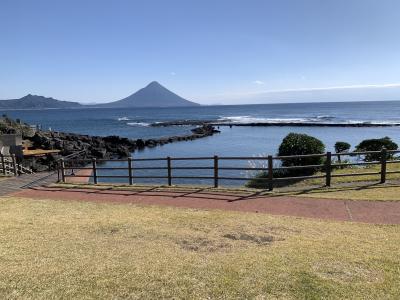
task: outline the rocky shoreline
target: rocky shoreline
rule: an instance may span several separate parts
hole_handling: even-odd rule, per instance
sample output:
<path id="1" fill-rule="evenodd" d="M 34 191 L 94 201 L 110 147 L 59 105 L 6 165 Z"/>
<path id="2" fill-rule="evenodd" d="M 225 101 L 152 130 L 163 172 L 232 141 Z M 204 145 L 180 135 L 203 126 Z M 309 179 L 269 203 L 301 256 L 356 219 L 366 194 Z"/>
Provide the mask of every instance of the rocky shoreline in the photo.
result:
<path id="1" fill-rule="evenodd" d="M 58 153 L 47 154 L 43 156 L 36 156 L 24 157 L 22 163 L 26 166 L 31 168 L 35 171 L 41 171 L 50 169 L 54 166 L 56 161 L 61 158 L 79 152 L 84 152 L 84 158 L 87 159 L 95 158 L 100 159 L 125 158 L 131 156 L 131 153 L 135 151 L 181 141 L 188 141 L 208 137 L 220 132 L 212 126 L 207 124 L 203 124 L 192 129 L 190 134 L 172 136 L 153 139 L 130 139 L 117 136 L 107 136 L 103 137 L 53 131 L 34 130 L 27 124 L 25 124 L 18 120 L 15 121 L 4 116 L 0 128 L 0 134 L 20 134 L 26 147 L 30 149 L 53 150 L 59 150 Z"/>
<path id="2" fill-rule="evenodd" d="M 101 159 L 129 157 L 133 151 L 146 148 L 150 148 L 170 143 L 182 141 L 187 141 L 207 137 L 220 132 L 210 125 L 204 125 L 193 129 L 191 134 L 173 136 L 154 139 L 130 139 L 117 136 L 110 136 L 102 137 L 60 132 L 40 131 L 36 132 L 33 136 L 23 138 L 30 141 L 33 148 L 48 149 L 55 149 L 60 150 L 60 156 L 66 156 L 85 149 L 88 158 L 97 158 Z"/>

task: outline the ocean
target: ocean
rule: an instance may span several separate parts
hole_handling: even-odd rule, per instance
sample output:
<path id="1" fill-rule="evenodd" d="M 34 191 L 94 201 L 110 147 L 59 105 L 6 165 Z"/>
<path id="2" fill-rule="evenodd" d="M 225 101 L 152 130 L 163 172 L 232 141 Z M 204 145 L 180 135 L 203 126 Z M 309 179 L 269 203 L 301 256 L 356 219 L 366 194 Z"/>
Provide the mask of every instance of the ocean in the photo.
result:
<path id="1" fill-rule="evenodd" d="M 120 109 L 100 108 L 0 111 L 14 118 L 19 118 L 25 122 L 32 124 L 40 124 L 45 129 L 101 136 L 114 135 L 131 138 L 153 138 L 190 133 L 191 126 L 151 127 L 151 123 L 175 120 L 218 120 L 239 123 L 264 122 L 299 123 L 372 123 L 389 124 L 400 123 L 400 101 L 383 101 L 379 102 L 348 102 L 248 105 L 187 107 L 179 108 L 138 108 Z M 205 138 L 192 141 L 180 142 L 134 152 L 133 156 L 137 158 L 156 157 L 181 157 L 204 156 L 254 156 L 276 154 L 277 150 L 282 139 L 290 132 L 306 133 L 321 139 L 326 146 L 326 151 L 332 151 L 336 141 L 344 141 L 350 143 L 353 149 L 361 140 L 368 138 L 379 138 L 387 136 L 391 137 L 395 142 L 400 143 L 400 127 L 310 127 L 292 126 L 282 127 L 277 126 L 265 127 L 224 127 L 220 126 L 221 133 Z M 193 175 L 191 172 L 176 171 L 176 175 Z M 251 174 L 236 173 L 237 177 L 251 176 Z M 175 183 L 189 183 L 190 180 L 181 179 Z M 227 181 L 226 184 L 243 184 L 243 182 Z M 158 180 L 142 180 L 139 182 L 161 182 Z M 209 180 L 204 180 L 196 183 L 209 184 Z M 195 174 L 210 175 L 206 171 Z M 200 162 L 191 162 L 191 166 L 200 164 Z M 188 162 L 181 162 L 180 165 L 187 166 Z M 248 165 L 249 161 L 242 164 Z M 148 170 L 146 175 L 151 174 Z"/>

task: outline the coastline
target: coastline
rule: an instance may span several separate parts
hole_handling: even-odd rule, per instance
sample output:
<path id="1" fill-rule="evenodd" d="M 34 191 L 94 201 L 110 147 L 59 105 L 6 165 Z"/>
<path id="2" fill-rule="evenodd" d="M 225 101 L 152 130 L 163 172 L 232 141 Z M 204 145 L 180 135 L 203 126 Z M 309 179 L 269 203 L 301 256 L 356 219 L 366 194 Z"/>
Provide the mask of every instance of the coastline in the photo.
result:
<path id="1" fill-rule="evenodd" d="M 115 135 L 103 136 L 105 137 L 62 132 L 58 131 L 48 131 L 33 129 L 27 124 L 4 117 L 0 121 L 1 129 L 0 134 L 16 134 L 21 135 L 23 145 L 19 146 L 27 150 L 60 150 L 56 153 L 51 153 L 25 156 L 18 159 L 23 159 L 23 163 L 32 168 L 34 172 L 48 170 L 54 168 L 55 164 L 58 159 L 84 151 L 83 156 L 88 159 L 96 158 L 99 159 L 122 158 L 130 157 L 133 151 L 145 149 L 181 141 L 189 141 L 210 136 L 220 132 L 210 125 L 197 126 L 191 130 L 191 134 L 177 135 L 157 138 L 141 139 L 131 139 Z"/>
<path id="2" fill-rule="evenodd" d="M 60 154 L 50 154 L 45 157 L 33 157 L 24 161 L 36 172 L 45 171 L 56 168 L 56 161 L 61 158 L 82 151 L 86 151 L 79 157 L 83 159 L 120 159 L 129 157 L 137 150 L 142 150 L 146 148 L 152 148 L 166 144 L 184 141 L 190 141 L 207 137 L 220 132 L 211 126 L 201 126 L 193 129 L 191 134 L 172 136 L 155 139 L 130 139 L 118 136 L 108 136 L 104 137 L 84 135 L 71 133 L 43 131 L 36 132 L 32 137 L 25 136 L 24 139 L 29 140 L 32 144 L 34 148 L 43 149 L 55 149 L 60 150 Z M 85 163 L 81 162 L 82 166 Z"/>

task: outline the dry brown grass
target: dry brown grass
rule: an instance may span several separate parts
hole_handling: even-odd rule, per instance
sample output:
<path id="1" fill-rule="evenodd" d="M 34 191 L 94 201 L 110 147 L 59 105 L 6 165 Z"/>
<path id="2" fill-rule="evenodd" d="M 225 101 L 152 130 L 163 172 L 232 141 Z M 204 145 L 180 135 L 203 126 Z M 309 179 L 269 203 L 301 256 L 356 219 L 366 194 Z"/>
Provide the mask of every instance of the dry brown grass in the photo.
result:
<path id="1" fill-rule="evenodd" d="M 400 299 L 400 227 L 336 222 L 328 222 L 250 213 L 239 213 L 131 205 L 3 198 L 0 203 L 0 299 L 19 299 L 79 298 L 92 299 L 150 299 L 167 298 L 190 299 L 242 299 L 246 298 L 267 299 Z"/>

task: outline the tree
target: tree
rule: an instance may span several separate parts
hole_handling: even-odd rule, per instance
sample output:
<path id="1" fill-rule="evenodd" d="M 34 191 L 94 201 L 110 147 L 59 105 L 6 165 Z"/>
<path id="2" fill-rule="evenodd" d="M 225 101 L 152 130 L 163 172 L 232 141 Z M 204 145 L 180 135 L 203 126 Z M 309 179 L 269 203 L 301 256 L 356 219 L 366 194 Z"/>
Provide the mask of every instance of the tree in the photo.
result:
<path id="1" fill-rule="evenodd" d="M 335 152 L 338 153 L 343 153 L 348 152 L 348 151 L 351 147 L 351 145 L 349 143 L 340 141 L 337 141 L 335 144 Z M 339 154 L 338 156 L 338 160 L 340 164 L 341 161 L 341 158 Z"/>

